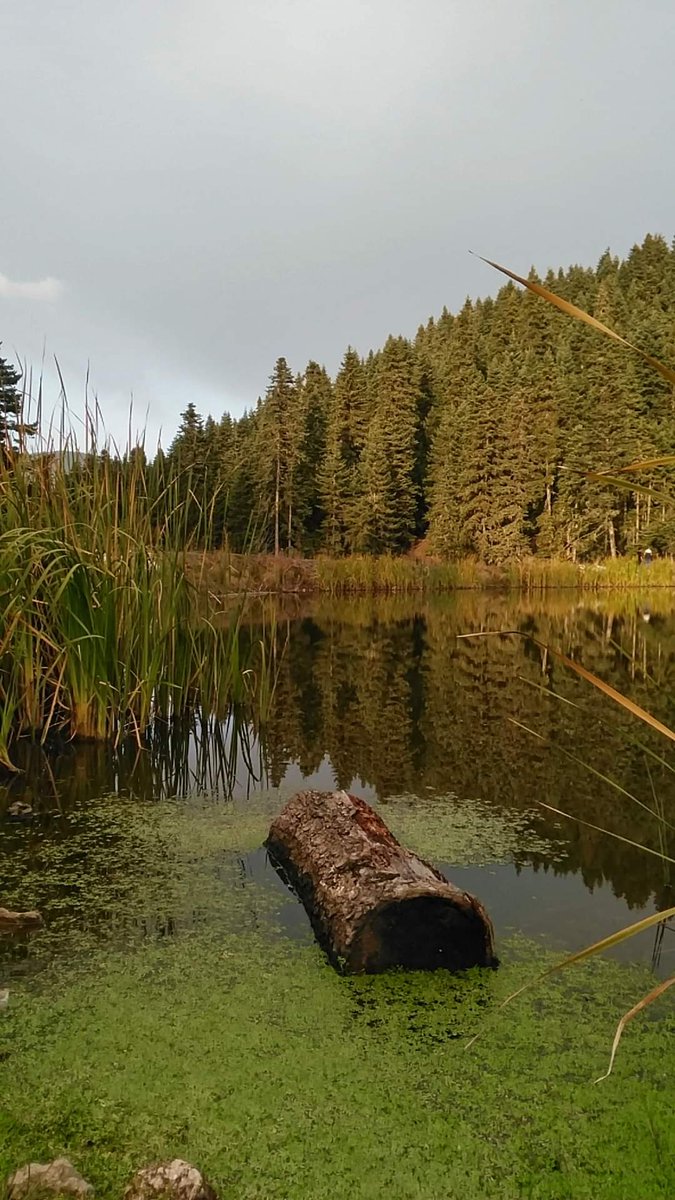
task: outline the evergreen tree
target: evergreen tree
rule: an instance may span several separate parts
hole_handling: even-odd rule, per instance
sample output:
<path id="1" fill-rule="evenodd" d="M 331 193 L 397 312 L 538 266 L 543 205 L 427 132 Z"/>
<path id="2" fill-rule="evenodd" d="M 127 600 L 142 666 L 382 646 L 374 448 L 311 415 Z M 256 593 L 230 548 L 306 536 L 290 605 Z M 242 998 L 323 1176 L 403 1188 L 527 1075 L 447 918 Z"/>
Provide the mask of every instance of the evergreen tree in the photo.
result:
<path id="1" fill-rule="evenodd" d="M 203 420 L 190 404 L 167 457 L 152 465 L 158 482 L 187 502 L 187 532 L 211 545 L 341 554 L 355 551 L 403 553 L 428 531 L 430 547 L 446 557 L 470 553 L 495 563 L 530 553 L 580 559 L 631 552 L 650 541 L 663 552 L 675 552 L 675 505 L 588 475 L 615 472 L 632 460 L 669 454 L 675 442 L 675 398 L 672 388 L 645 364 L 586 327 L 563 317 L 536 297 L 509 284 L 494 298 L 466 303 L 455 317 L 446 310 L 419 327 L 413 343 L 393 336 L 364 359 L 348 347 L 333 385 L 324 369 L 312 361 L 296 380 L 283 359 L 278 360 L 264 399 L 241 419 Z M 650 234 L 622 263 L 607 250 L 594 269 L 577 266 L 546 273 L 545 284 L 671 365 L 675 362 L 675 247 Z M 0 359 L 0 434 L 7 446 L 20 442 L 26 431 L 20 416 L 17 373 Z M 645 479 L 675 493 L 675 468 Z"/>
<path id="2" fill-rule="evenodd" d="M 0 448 L 6 453 L 15 449 L 24 449 L 26 437 L 36 436 L 37 424 L 24 421 L 24 394 L 17 388 L 23 376 L 4 358 L 0 357 Z"/>
<path id="3" fill-rule="evenodd" d="M 256 475 L 258 444 L 255 414 L 246 412 L 233 426 L 231 448 L 231 467 L 228 473 L 226 524 L 227 535 L 232 549 L 240 553 L 257 551 L 267 547 L 267 531 L 265 525 L 266 514 L 261 514 L 257 501 L 259 484 Z"/>
<path id="4" fill-rule="evenodd" d="M 358 486 L 353 505 L 352 526 L 355 531 L 354 542 L 358 547 L 379 552 L 403 553 L 412 545 L 418 526 L 419 483 L 417 478 L 418 446 L 421 426 L 420 407 L 421 394 L 414 356 L 410 344 L 403 338 L 389 338 L 378 361 L 376 385 L 376 407 L 367 433 L 367 449 L 359 463 Z"/>
<path id="5" fill-rule="evenodd" d="M 364 366 L 355 349 L 348 347 L 336 378 L 326 423 L 326 449 L 324 462 L 320 474 L 320 490 L 322 506 L 325 514 L 324 527 L 324 548 L 333 555 L 354 549 L 358 540 L 359 516 L 359 480 L 358 466 L 365 441 L 368 422 L 368 385 Z"/>
<path id="6" fill-rule="evenodd" d="M 469 476 L 469 432 L 482 399 L 484 379 L 476 364 L 477 318 L 473 305 L 467 301 L 452 327 L 452 334 L 446 339 L 443 358 L 437 360 L 438 378 L 447 381 L 431 415 L 433 420 L 427 487 L 429 499 L 429 536 L 432 549 L 446 557 L 455 557 L 473 550 L 471 538 L 465 519 L 465 488 Z"/>
<path id="7" fill-rule="evenodd" d="M 183 510 L 186 536 L 203 536 L 205 529 L 205 490 L 206 446 L 204 434 L 204 422 L 193 402 L 189 402 L 187 408 L 181 415 L 181 423 L 177 433 L 170 447 L 168 456 L 171 470 L 176 482 L 176 497 L 184 506 Z"/>
<path id="8" fill-rule="evenodd" d="M 274 554 L 278 556 L 283 545 L 290 548 L 293 522 L 294 476 L 297 463 L 300 434 L 298 424 L 297 399 L 298 391 L 295 379 L 285 359 L 281 357 L 277 361 L 264 400 L 258 406 L 256 425 L 258 440 L 259 493 L 259 513 L 268 529 Z"/>
<path id="9" fill-rule="evenodd" d="M 303 430 L 299 459 L 296 470 L 296 545 L 305 552 L 314 552 L 320 547 L 325 517 L 320 475 L 326 452 L 326 428 L 332 400 L 332 385 L 325 368 L 314 362 L 309 362 L 299 385 L 298 401 Z"/>

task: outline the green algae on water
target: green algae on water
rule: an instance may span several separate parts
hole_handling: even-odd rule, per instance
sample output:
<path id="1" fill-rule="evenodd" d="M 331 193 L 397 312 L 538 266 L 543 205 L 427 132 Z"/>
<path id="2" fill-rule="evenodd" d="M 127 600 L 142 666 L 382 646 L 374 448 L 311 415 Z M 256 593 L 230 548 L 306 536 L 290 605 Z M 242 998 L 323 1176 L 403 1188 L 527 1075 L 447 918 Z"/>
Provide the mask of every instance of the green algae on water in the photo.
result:
<path id="1" fill-rule="evenodd" d="M 496 972 L 474 971 L 461 975 L 396 972 L 386 976 L 344 980 L 331 971 L 314 945 L 292 946 L 268 939 L 263 928 L 243 935 L 211 928 L 132 950 L 94 954 L 86 971 L 52 977 L 51 987 L 34 992 L 19 983 L 0 1029 L 0 1175 L 22 1162 L 67 1154 L 105 1197 L 119 1196 L 132 1170 L 148 1159 L 181 1156 L 198 1163 L 213 1179 L 222 1197 L 274 1198 L 435 1197 L 573 1198 L 670 1197 L 675 1183 L 672 1154 L 672 1052 L 666 1051 L 675 1029 L 674 1010 L 663 1005 L 660 1020 L 639 1021 L 625 1037 L 615 1076 L 596 1088 L 592 1081 L 604 1067 L 616 1017 L 646 985 L 645 972 L 602 961 L 519 1000 L 471 1050 L 464 1045 L 505 995 L 542 966 L 541 951 L 513 965 Z"/>
<path id="2" fill-rule="evenodd" d="M 223 1200 L 348 1200 L 527 1197 L 531 1200 L 649 1200 L 674 1194 L 672 1134 L 674 1006 L 666 999 L 627 1030 L 613 1077 L 596 1088 L 591 1081 L 604 1070 L 616 1020 L 650 986 L 648 971 L 597 961 L 527 994 L 490 1022 L 503 998 L 552 959 L 523 938 L 501 944 L 502 969 L 461 974 L 398 972 L 379 977 L 344 979 L 334 974 L 310 936 L 293 941 L 278 916 L 288 897 L 247 872 L 247 857 L 259 844 L 281 797 L 271 792 L 253 797 L 248 805 L 215 804 L 206 797 L 149 805 L 103 797 L 97 806 L 73 812 L 57 830 L 17 829 L 3 863 L 10 896 L 45 905 L 49 925 L 1 968 L 10 973 L 10 1003 L 0 1022 L 0 1178 L 22 1163 L 67 1155 L 92 1182 L 102 1200 L 118 1198 L 134 1169 L 151 1159 L 181 1156 L 197 1163 L 213 1180 Z M 438 822 L 425 845 L 423 823 L 405 828 L 406 799 L 391 802 L 392 826 L 423 851 L 444 847 Z M 439 808 L 456 851 L 460 838 L 449 803 Z M 487 1022 L 486 1035 L 468 1051 L 465 1042 Z M 471 837 L 462 852 L 471 859 Z"/>
<path id="3" fill-rule="evenodd" d="M 423 857 L 463 866 L 471 866 L 508 861 L 528 853 L 546 853 L 549 862 L 555 861 L 560 845 L 541 835 L 536 828 L 537 814 L 530 811 L 500 811 L 479 799 L 463 799 L 452 793 L 438 794 L 431 792 L 424 796 L 410 794 L 392 795 L 379 805 L 383 818 L 401 842 Z"/>
<path id="4" fill-rule="evenodd" d="M 667 997 L 627 1029 L 613 1076 L 597 1087 L 592 1082 L 604 1069 L 617 1019 L 651 985 L 648 971 L 614 962 L 592 962 L 524 995 L 501 1014 L 496 1006 L 553 959 L 523 936 L 500 943 L 501 970 L 458 973 L 393 972 L 379 977 L 341 978 L 327 965 L 297 904 L 281 889 L 259 848 L 283 796 L 272 790 L 225 804 L 205 795 L 148 804 L 109 796 L 55 815 L 51 823 L 3 828 L 0 855 L 3 895 L 18 907 L 42 907 L 47 927 L 0 958 L 0 982 L 10 985 L 9 1006 L 0 1016 L 0 1179 L 25 1162 L 67 1155 L 93 1184 L 100 1200 L 118 1200 L 133 1170 L 152 1159 L 186 1157 L 207 1172 L 223 1200 L 437 1200 L 460 1195 L 465 1200 L 665 1200 L 675 1193 L 672 1108 L 675 1007 Z M 538 835 L 525 819 L 512 830 L 500 815 L 492 820 L 479 803 L 432 795 L 425 800 L 394 796 L 381 809 L 395 832 L 421 854 L 461 865 L 507 859 Z M 283 920 L 282 909 L 298 917 L 302 937 Z M 486 1034 L 467 1051 L 466 1040 L 483 1027 Z"/>

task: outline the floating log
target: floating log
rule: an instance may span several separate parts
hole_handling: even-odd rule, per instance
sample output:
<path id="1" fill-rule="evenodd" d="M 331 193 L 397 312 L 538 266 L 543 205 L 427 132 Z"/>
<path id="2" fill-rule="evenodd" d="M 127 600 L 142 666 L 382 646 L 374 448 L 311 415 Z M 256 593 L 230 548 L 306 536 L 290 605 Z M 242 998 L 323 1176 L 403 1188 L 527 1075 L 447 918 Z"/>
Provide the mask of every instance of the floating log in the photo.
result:
<path id="1" fill-rule="evenodd" d="M 16 912 L 4 908 L 0 908 L 0 933 L 9 933 L 35 929 L 41 927 L 43 923 L 42 916 L 38 911 Z"/>
<path id="2" fill-rule="evenodd" d="M 307 791 L 296 795 L 272 823 L 266 845 L 276 869 L 303 901 L 318 940 L 334 965 L 346 973 L 375 973 L 396 966 L 418 969 L 459 969 L 474 966 L 496 966 L 493 929 L 486 911 L 476 898 L 452 885 L 436 869 L 400 844 L 377 813 L 364 801 L 343 791 L 331 792 Z"/>

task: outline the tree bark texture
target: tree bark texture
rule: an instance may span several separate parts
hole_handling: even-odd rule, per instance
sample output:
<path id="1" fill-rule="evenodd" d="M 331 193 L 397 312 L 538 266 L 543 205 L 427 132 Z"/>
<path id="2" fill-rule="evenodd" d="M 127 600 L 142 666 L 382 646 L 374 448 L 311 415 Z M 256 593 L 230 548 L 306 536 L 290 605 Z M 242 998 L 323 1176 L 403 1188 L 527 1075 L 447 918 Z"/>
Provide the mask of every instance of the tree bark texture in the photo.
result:
<path id="1" fill-rule="evenodd" d="M 329 792 L 307 791 L 296 795 L 272 823 L 266 845 L 276 869 L 303 901 L 318 940 L 335 966 L 347 973 L 375 973 L 396 966 L 418 969 L 459 969 L 474 966 L 496 966 L 492 923 L 479 900 L 449 883 L 436 869 L 402 846 L 368 803 L 343 791 Z"/>

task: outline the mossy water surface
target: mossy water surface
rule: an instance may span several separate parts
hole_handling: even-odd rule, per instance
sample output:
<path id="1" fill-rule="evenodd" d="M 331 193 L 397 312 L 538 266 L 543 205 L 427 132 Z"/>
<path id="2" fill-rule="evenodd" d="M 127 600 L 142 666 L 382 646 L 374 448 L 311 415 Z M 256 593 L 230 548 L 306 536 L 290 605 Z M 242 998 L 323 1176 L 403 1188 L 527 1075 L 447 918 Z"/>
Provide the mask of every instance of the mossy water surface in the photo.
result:
<path id="1" fill-rule="evenodd" d="M 673 1195 L 673 1006 L 666 1000 L 627 1031 L 614 1075 L 598 1086 L 617 1019 L 651 984 L 645 968 L 599 961 L 526 994 L 498 1016 L 497 1003 L 552 958 L 521 936 L 500 942 L 501 969 L 458 975 L 399 972 L 376 978 L 344 979 L 334 974 L 315 945 L 301 911 L 278 884 L 258 849 L 280 796 L 262 792 L 239 804 L 221 805 L 206 798 L 146 805 L 112 797 L 53 818 L 52 825 L 15 828 L 3 842 L 3 891 L 12 903 L 26 897 L 46 910 L 47 928 L 6 954 L 1 969 L 11 997 L 0 1024 L 0 1175 L 24 1162 L 67 1154 L 104 1197 L 120 1196 L 131 1171 L 153 1158 L 183 1156 L 201 1165 L 226 1200 L 452 1197 L 651 1199 Z M 405 798 L 391 803 L 388 820 L 425 854 L 433 850 L 439 807 L 430 806 L 430 826 Z M 456 862 L 481 859 L 473 834 L 460 843 L 458 827 Z M 512 853 L 505 825 L 503 844 L 493 827 L 489 859 Z M 466 1038 L 485 1026 L 484 1036 L 467 1051 Z M 518 829 L 519 846 L 527 843 L 528 830 Z M 463 807 L 464 832 L 472 825 Z"/>

